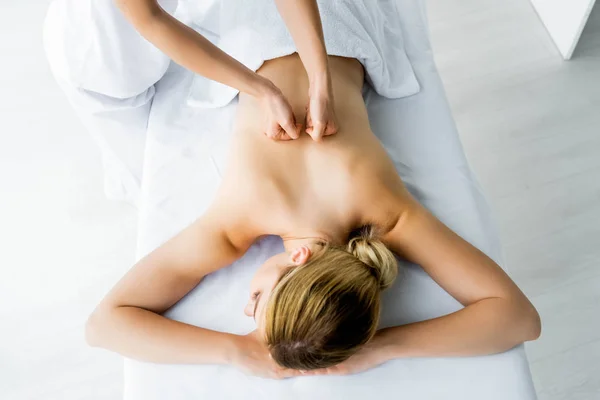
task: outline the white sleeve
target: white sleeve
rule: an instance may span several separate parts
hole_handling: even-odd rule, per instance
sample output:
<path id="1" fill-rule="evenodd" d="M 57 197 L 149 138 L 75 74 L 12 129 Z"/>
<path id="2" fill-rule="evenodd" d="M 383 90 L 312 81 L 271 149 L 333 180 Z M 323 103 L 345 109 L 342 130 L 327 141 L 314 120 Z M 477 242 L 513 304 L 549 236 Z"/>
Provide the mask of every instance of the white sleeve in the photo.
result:
<path id="1" fill-rule="evenodd" d="M 115 98 L 127 98 L 141 94 L 159 80 L 167 70 L 170 61 L 168 57 L 140 35 L 125 18 L 115 4 L 114 0 L 54 0 L 50 5 L 44 26 L 44 46 L 53 73 L 57 78 L 75 87 L 106 95 Z M 159 0 L 160 5 L 168 12 L 174 14 L 178 0 Z"/>

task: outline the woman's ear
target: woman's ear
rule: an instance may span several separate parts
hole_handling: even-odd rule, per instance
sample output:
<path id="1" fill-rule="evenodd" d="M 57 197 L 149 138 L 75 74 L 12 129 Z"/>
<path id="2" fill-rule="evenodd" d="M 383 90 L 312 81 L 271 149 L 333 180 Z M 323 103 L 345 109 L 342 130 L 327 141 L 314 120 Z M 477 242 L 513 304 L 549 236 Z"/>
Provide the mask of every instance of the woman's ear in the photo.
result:
<path id="1" fill-rule="evenodd" d="M 244 309 L 244 312 L 246 316 L 250 317 L 254 317 L 254 301 L 249 300 Z"/>
<path id="2" fill-rule="evenodd" d="M 293 264 L 297 266 L 302 265 L 306 263 L 310 257 L 312 253 L 309 247 L 307 246 L 302 246 L 300 247 L 295 249 L 291 252 L 291 256 L 290 257 Z"/>

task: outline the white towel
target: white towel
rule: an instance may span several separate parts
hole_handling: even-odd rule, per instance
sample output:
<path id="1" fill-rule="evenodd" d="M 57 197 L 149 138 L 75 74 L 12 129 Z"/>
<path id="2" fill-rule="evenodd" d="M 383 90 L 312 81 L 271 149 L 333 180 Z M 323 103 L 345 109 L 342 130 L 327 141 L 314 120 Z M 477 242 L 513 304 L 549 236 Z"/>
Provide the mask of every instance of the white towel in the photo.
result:
<path id="1" fill-rule="evenodd" d="M 403 37 L 395 1 L 387 0 L 318 0 L 328 54 L 358 59 L 365 68 L 367 80 L 379 95 L 390 98 L 405 97 L 419 92 L 419 85 L 404 49 Z M 277 10 L 274 0 L 222 0 L 220 4 L 220 34 L 219 47 L 255 72 L 265 61 L 294 53 L 296 49 L 293 40 Z M 196 75 L 190 90 L 188 105 L 206 108 L 220 107 L 229 103 L 238 94 L 237 90 Z"/>

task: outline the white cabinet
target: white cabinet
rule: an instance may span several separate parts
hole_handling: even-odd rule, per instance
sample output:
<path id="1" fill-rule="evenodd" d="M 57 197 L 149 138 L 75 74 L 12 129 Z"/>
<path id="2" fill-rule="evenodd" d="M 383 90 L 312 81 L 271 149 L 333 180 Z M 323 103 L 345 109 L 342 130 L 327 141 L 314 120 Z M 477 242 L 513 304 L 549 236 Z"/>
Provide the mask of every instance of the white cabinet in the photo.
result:
<path id="1" fill-rule="evenodd" d="M 565 59 L 570 59 L 596 0 L 530 0 L 560 52 Z"/>

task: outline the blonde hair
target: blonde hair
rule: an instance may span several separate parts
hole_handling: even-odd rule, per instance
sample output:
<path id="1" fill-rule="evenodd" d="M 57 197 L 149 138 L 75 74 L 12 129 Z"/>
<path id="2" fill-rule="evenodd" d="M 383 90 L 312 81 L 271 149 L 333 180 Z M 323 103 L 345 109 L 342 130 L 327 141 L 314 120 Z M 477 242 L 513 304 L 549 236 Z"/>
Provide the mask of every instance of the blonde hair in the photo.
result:
<path id="1" fill-rule="evenodd" d="M 274 360 L 283 367 L 305 370 L 330 367 L 347 359 L 374 336 L 378 326 L 380 311 L 380 292 L 393 284 L 398 272 L 397 262 L 392 252 L 376 238 L 372 227 L 365 227 L 352 237 L 345 248 L 325 245 L 323 249 L 313 254 L 306 264 L 285 270 L 266 305 L 265 320 L 265 331 L 266 341 Z"/>

